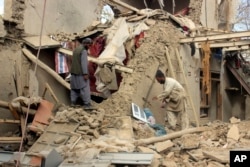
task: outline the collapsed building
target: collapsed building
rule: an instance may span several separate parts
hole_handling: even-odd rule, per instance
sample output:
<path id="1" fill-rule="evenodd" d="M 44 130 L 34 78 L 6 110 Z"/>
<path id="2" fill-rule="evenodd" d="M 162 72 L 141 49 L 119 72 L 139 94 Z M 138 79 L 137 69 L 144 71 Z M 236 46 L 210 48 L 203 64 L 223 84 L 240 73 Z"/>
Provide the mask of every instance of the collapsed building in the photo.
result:
<path id="1" fill-rule="evenodd" d="M 5 12 L 2 20 L 1 31 L 1 61 L 3 68 L 1 74 L 2 78 L 1 102 L 1 147 L 4 151 L 0 155 L 12 157 L 1 166 L 13 164 L 18 161 L 21 165 L 42 166 L 86 166 L 95 165 L 106 166 L 118 164 L 161 166 L 229 166 L 229 149 L 245 148 L 249 142 L 248 120 L 249 114 L 249 103 L 248 62 L 246 58 L 249 41 L 243 37 L 249 37 L 249 32 L 231 32 L 234 14 L 238 1 L 222 1 L 218 2 L 196 1 L 119 1 L 115 0 L 105 1 L 89 1 L 85 7 L 83 2 L 37 1 L 21 1 L 5 1 Z M 150 109 L 157 123 L 161 125 L 165 125 L 164 109 L 160 108 L 160 102 L 150 100 L 153 96 L 158 94 L 162 91 L 162 87 L 154 81 L 156 69 L 164 70 L 168 76 L 175 78 L 184 86 L 188 94 L 188 111 L 191 124 L 188 130 L 173 132 L 165 126 L 165 134 L 158 135 L 159 129 L 151 127 L 146 123 L 134 117 L 132 103 L 140 109 L 146 108 Z M 80 40 L 87 37 L 92 38 L 95 42 L 90 49 L 89 64 L 92 99 L 97 109 L 90 113 L 80 108 L 70 108 L 68 70 L 75 40 Z M 59 56 L 64 56 L 67 67 L 59 68 Z M 106 4 L 110 7 L 108 11 L 104 11 Z M 113 17 L 108 12 L 114 13 Z"/>

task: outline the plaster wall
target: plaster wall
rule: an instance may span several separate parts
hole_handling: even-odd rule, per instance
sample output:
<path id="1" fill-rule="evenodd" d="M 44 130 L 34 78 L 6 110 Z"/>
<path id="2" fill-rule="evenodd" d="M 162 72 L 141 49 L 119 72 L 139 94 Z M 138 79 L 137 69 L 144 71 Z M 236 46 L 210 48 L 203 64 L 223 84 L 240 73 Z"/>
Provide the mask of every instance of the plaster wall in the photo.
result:
<path id="1" fill-rule="evenodd" d="M 200 81 L 199 77 L 200 73 L 200 69 L 199 66 L 200 62 L 199 53 L 197 49 L 196 52 L 194 56 L 191 56 L 191 49 L 189 45 L 186 44 L 181 46 L 179 51 L 180 53 L 181 58 L 182 56 L 183 66 L 184 70 L 187 81 L 187 87 L 190 94 L 189 94 L 192 99 L 198 119 L 199 119 L 200 111 L 200 92 L 199 94 L 200 86 Z M 193 112 L 192 112 L 190 113 L 189 114 L 190 120 L 193 122 L 195 122 L 195 116 Z M 185 83 L 183 78 L 180 74 L 179 79 L 179 80 L 182 84 L 186 84 Z"/>
<path id="2" fill-rule="evenodd" d="M 38 66 L 37 65 L 37 70 L 35 75 L 31 75 L 29 72 L 29 76 L 25 79 L 33 82 L 29 82 L 30 90 L 36 90 L 38 91 L 33 91 L 28 94 L 32 93 L 37 96 L 42 96 L 45 88 L 45 84 L 48 83 L 52 90 L 55 94 L 59 101 L 59 104 L 63 103 L 64 104 L 69 105 L 70 91 L 63 86 L 47 72 Z M 55 65 L 54 58 L 55 49 L 42 49 L 40 53 L 39 60 L 44 63 L 53 70 L 54 70 Z M 45 99 L 55 104 L 56 104 L 56 102 L 52 97 L 47 89 L 45 96 Z M 35 67 L 35 65 L 33 62 L 32 64 L 32 68 L 34 71 Z M 36 55 L 36 53 L 34 50 L 33 54 Z"/>
<path id="3" fill-rule="evenodd" d="M 98 16 L 97 10 L 98 8 L 98 0 L 86 0 L 82 1 L 74 0 L 66 1 L 56 0 L 51 1 L 47 1 L 45 10 L 45 14 L 43 34 L 47 34 L 59 32 L 70 33 L 75 33 L 83 31 L 87 26 L 91 25 L 92 21 L 96 20 Z M 24 30 L 26 34 L 38 35 L 41 31 L 40 29 L 42 21 L 44 1 L 37 0 L 31 1 L 27 0 L 25 1 L 26 7 L 24 14 Z"/>
<path id="4" fill-rule="evenodd" d="M 228 96 L 228 92 L 225 91 L 225 89 L 228 85 L 227 83 L 229 82 L 228 75 L 228 71 L 227 71 L 225 66 L 222 65 L 222 68 L 223 72 L 221 74 L 221 86 L 222 102 L 222 111 L 223 109 L 222 121 L 228 121 L 230 118 L 232 114 L 232 101 L 231 101 L 232 99 Z"/>
<path id="5" fill-rule="evenodd" d="M 6 47 L 0 44 L 0 66 L 2 67 L 0 71 L 0 77 L 1 75 L 0 83 L 1 87 L 0 96 L 0 100 L 3 101 L 8 102 L 10 101 L 17 96 L 16 87 L 14 82 L 15 68 L 14 69 L 15 63 L 18 67 L 20 60 L 20 54 L 21 54 L 20 50 L 16 44 L 13 45 L 17 48 L 13 50 L 8 49 L 12 44 L 7 43 Z M 0 108 L 0 118 L 3 119 L 14 119 L 14 118 L 9 109 L 5 109 L 1 107 Z M 6 133 L 10 130 L 13 129 L 17 129 L 18 127 L 17 125 L 1 124 L 0 127 L 0 134 L 2 134 Z"/>
<path id="6" fill-rule="evenodd" d="M 200 22 L 203 27 L 213 28 L 217 29 L 218 27 L 218 14 L 217 7 L 218 3 L 217 0 L 212 1 L 210 0 L 203 0 L 201 12 L 200 18 Z"/>

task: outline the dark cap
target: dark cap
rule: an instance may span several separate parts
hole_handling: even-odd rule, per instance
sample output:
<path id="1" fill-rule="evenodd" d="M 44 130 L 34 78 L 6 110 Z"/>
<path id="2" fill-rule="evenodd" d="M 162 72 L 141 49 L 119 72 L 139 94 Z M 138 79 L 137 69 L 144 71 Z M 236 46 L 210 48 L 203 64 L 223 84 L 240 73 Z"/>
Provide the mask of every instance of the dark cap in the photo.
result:
<path id="1" fill-rule="evenodd" d="M 93 42 L 91 38 L 86 38 L 82 40 L 82 44 L 91 44 Z"/>

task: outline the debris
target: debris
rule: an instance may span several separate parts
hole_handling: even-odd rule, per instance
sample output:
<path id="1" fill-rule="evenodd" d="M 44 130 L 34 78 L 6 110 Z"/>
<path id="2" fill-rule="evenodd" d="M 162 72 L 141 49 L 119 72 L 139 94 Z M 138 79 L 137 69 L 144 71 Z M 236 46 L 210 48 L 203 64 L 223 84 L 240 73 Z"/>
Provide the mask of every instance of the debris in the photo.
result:
<path id="1" fill-rule="evenodd" d="M 171 133 L 163 136 L 155 137 L 144 139 L 140 139 L 135 141 L 135 145 L 147 145 L 152 143 L 159 142 L 172 139 L 180 137 L 185 134 L 194 133 L 202 132 L 204 131 L 208 131 L 212 129 L 208 127 L 199 127 L 197 128 L 193 128 L 187 129 L 180 131 Z"/>
<path id="2" fill-rule="evenodd" d="M 203 153 L 206 157 L 219 162 L 222 163 L 229 163 L 229 150 L 224 149 L 224 150 L 215 149 L 212 151 L 203 151 Z"/>
<path id="3" fill-rule="evenodd" d="M 241 120 L 234 117 L 231 117 L 230 119 L 230 123 L 235 124 L 235 123 L 239 123 Z"/>
<path id="4" fill-rule="evenodd" d="M 169 140 L 162 142 L 158 142 L 154 144 L 156 148 L 156 151 L 160 153 L 162 153 L 169 149 L 173 146 L 174 146 L 174 142 L 173 144 L 170 140 Z"/>
<path id="5" fill-rule="evenodd" d="M 231 128 L 229 130 L 227 134 L 227 138 L 229 139 L 233 139 L 237 141 L 238 141 L 240 137 L 239 132 L 238 126 L 234 124 L 233 124 Z"/>

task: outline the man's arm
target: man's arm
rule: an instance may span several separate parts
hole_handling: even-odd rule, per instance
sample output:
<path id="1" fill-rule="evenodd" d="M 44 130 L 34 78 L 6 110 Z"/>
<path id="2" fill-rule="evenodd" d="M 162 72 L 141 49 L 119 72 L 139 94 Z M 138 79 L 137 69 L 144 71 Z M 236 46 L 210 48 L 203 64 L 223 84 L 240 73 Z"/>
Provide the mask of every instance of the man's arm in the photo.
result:
<path id="1" fill-rule="evenodd" d="M 88 52 L 84 49 L 81 54 L 81 66 L 83 74 L 85 79 L 88 79 L 88 73 L 89 75 L 88 70 L 88 62 L 87 55 L 88 57 L 87 53 Z"/>
<path id="2" fill-rule="evenodd" d="M 171 80 L 166 79 L 166 83 L 165 88 L 163 92 L 156 97 L 161 100 L 162 100 L 169 97 L 170 94 L 173 89 L 174 89 L 175 83 Z"/>

